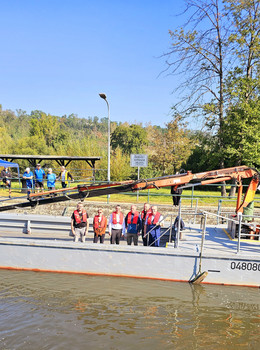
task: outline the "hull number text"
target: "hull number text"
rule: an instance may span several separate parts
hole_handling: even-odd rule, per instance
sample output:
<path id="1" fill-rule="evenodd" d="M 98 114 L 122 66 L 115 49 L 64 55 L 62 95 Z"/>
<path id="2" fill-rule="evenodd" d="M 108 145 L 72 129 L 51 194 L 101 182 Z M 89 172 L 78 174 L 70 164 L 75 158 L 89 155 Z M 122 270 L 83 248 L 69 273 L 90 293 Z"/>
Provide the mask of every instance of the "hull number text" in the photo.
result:
<path id="1" fill-rule="evenodd" d="M 239 270 L 243 270 L 256 271 L 260 271 L 260 263 L 242 262 L 231 262 L 231 269 L 234 270 L 238 269 Z"/>

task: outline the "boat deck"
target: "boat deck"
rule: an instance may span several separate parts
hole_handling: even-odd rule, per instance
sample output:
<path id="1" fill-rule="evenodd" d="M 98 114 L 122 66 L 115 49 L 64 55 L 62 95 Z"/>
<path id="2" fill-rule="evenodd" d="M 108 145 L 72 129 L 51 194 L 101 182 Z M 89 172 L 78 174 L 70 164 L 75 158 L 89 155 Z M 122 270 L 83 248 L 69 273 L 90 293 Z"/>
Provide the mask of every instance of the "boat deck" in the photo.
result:
<path id="1" fill-rule="evenodd" d="M 229 237 L 225 223 L 217 226 L 213 225 L 207 225 L 204 243 L 203 250 L 204 254 L 215 254 L 224 255 L 237 254 L 237 239 L 233 240 Z M 193 225 L 187 228 L 182 232 L 184 233 L 183 238 L 179 243 L 180 250 L 185 251 L 183 250 L 192 252 L 195 249 L 200 250 L 201 246 L 201 231 L 198 225 Z M 240 253 L 249 253 L 254 255 L 260 253 L 260 241 L 252 240 L 244 240 L 246 239 L 240 241 Z"/>
<path id="2" fill-rule="evenodd" d="M 222 224 L 217 226 L 213 225 L 207 225 L 203 249 L 203 255 L 216 255 L 216 253 L 220 256 L 224 256 L 237 254 L 237 240 L 231 240 L 226 230 L 226 224 Z M 169 235 L 165 236 L 161 238 L 161 246 L 168 247 L 164 249 L 173 249 L 181 253 L 186 253 L 193 254 L 200 251 L 201 247 L 201 239 L 202 233 L 199 224 L 194 224 L 192 225 L 186 226 L 182 233 L 182 239 L 180 240 L 178 249 L 174 249 L 174 243 L 168 243 L 169 239 Z M 14 230 L 7 229 L 6 231 L 0 230 L 0 238 L 12 238 L 53 241 L 67 242 L 71 242 L 72 244 L 83 245 L 81 242 L 75 243 L 73 241 L 73 237 L 69 236 L 69 230 L 66 232 L 63 231 L 58 233 L 48 230 L 40 232 L 36 232 L 29 234 L 20 233 Z M 256 255 L 260 253 L 260 241 L 252 240 L 241 240 L 240 245 L 240 253 L 245 254 Z M 90 225 L 90 229 L 88 234 L 86 237 L 86 244 L 93 243 L 93 232 L 92 225 Z M 105 245 L 110 245 L 110 238 L 108 234 L 106 234 Z M 138 248 L 143 246 L 142 237 L 139 235 Z M 125 239 L 121 239 L 120 245 L 126 246 L 127 244 Z M 149 249 L 149 247 L 144 247 L 145 249 Z"/>

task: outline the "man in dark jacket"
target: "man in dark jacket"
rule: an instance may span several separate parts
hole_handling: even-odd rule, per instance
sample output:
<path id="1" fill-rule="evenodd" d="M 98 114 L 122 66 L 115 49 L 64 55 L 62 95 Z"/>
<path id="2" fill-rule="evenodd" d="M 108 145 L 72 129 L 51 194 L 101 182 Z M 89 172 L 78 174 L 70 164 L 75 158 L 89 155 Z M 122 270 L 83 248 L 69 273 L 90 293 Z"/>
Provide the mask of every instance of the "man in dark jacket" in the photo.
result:
<path id="1" fill-rule="evenodd" d="M 5 167 L 3 171 L 2 169 L 1 176 L 2 180 L 5 186 L 8 187 L 9 191 L 9 198 L 11 198 L 11 180 L 12 176 L 11 173 L 7 167 L 6 168 Z"/>
<path id="2" fill-rule="evenodd" d="M 139 213 L 136 209 L 136 206 L 134 205 L 131 206 L 131 210 L 125 217 L 125 224 L 127 243 L 129 245 L 131 245 L 133 239 L 134 245 L 138 245 L 138 237 L 142 228 L 141 219 Z"/>

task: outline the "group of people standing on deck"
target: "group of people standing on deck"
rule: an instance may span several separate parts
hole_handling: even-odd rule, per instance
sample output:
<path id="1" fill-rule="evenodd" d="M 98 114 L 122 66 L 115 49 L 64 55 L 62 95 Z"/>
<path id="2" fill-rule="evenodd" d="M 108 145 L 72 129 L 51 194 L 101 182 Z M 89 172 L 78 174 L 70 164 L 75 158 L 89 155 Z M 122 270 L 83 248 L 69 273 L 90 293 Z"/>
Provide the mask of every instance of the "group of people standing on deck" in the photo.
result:
<path id="1" fill-rule="evenodd" d="M 142 236 L 144 246 L 154 246 L 159 247 L 160 243 L 160 227 L 163 226 L 163 217 L 157 210 L 157 206 L 150 207 L 149 203 L 145 203 L 142 212 L 137 211 L 136 205 L 131 205 L 130 211 L 124 216 L 121 210 L 121 206 L 117 205 L 112 213 L 107 217 L 103 215 L 103 209 L 99 208 L 93 219 L 93 226 L 94 236 L 93 243 L 101 242 L 99 243 L 104 243 L 107 226 L 111 244 L 119 244 L 122 237 L 125 237 L 128 245 L 135 244 L 133 245 L 138 245 L 138 239 L 141 234 Z M 89 218 L 87 212 L 83 207 L 83 203 L 79 202 L 76 209 L 71 216 L 71 230 L 74 237 L 74 241 L 78 242 L 80 238 L 82 242 L 85 242 L 85 238 L 88 233 L 89 227 Z"/>
<path id="2" fill-rule="evenodd" d="M 35 169 L 33 173 L 30 168 L 26 168 L 22 178 L 26 180 L 27 194 L 28 198 L 34 186 L 38 192 L 45 190 L 44 189 L 44 180 L 45 178 L 47 182 L 47 186 L 48 190 L 55 190 L 55 184 L 56 180 L 61 180 L 62 188 L 67 188 L 69 178 L 73 183 L 74 180 L 72 176 L 69 171 L 66 170 L 64 166 L 61 166 L 59 174 L 57 178 L 55 173 L 54 175 L 52 168 L 48 168 L 47 173 L 46 175 L 45 170 L 41 168 L 41 164 L 37 164 Z"/>

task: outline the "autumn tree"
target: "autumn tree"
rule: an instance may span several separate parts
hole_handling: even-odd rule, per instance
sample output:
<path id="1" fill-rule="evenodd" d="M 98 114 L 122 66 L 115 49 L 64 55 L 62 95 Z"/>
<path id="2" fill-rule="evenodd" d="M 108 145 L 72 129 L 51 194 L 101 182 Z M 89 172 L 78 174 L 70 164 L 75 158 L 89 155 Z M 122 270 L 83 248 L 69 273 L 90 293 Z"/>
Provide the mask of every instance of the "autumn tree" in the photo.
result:
<path id="1" fill-rule="evenodd" d="M 162 138 L 155 132 L 154 138 L 155 142 L 154 152 L 151 157 L 153 163 L 155 168 L 160 171 L 162 175 L 170 174 L 174 174 L 180 170 L 182 166 L 187 160 L 191 153 L 192 147 L 192 142 L 188 134 L 185 124 L 182 123 L 182 119 L 180 116 L 176 116 L 172 121 L 166 124 L 166 130 Z"/>

